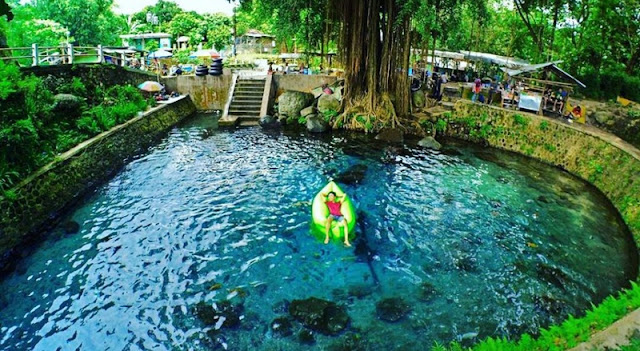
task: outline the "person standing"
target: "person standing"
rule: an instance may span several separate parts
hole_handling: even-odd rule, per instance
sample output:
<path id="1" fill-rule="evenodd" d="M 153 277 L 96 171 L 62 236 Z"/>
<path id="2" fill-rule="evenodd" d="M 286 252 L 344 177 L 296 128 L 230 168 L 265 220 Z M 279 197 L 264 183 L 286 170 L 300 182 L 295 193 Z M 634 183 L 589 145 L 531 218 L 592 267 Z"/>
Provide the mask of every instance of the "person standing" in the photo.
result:
<path id="1" fill-rule="evenodd" d="M 473 91 L 472 102 L 476 102 L 477 99 L 479 94 L 480 94 L 482 87 L 482 82 L 480 78 L 478 77 L 477 77 L 474 82 L 474 84 L 472 88 Z"/>

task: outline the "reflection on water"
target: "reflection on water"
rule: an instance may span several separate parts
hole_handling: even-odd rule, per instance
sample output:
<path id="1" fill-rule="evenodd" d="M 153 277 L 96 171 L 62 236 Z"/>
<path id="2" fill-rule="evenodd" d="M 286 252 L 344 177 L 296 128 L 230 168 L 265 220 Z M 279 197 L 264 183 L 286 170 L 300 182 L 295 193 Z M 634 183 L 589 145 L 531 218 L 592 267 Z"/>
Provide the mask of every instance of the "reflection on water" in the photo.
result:
<path id="1" fill-rule="evenodd" d="M 320 348 L 343 342 L 357 332 L 362 347 L 371 349 L 420 348 L 427 343 L 456 339 L 470 342 L 491 335 L 518 335 L 564 319 L 569 313 L 576 315 L 621 287 L 637 273 L 636 250 L 625 227 L 600 194 L 565 173 L 518 156 L 451 142 L 441 153 L 409 145 L 405 148 L 382 145 L 363 135 L 337 134 L 313 138 L 296 132 L 264 133 L 258 129 L 217 131 L 206 115 L 176 129 L 149 154 L 131 163 L 70 216 L 82 226 L 78 235 L 64 235 L 62 229 L 53 230 L 49 240 L 19 264 L 19 269 L 0 283 L 0 350 L 30 349 L 43 350 L 142 350 L 209 349 L 215 345 L 233 350 L 259 349 L 280 350 L 301 348 L 298 334 L 303 327 L 294 321 L 292 337 L 278 337 L 269 326 L 274 319 L 287 314 L 287 301 L 314 296 L 344 305 L 351 319 L 347 331 L 337 336 L 312 335 Z M 309 234 L 309 201 L 331 176 L 342 182 L 362 215 L 357 234 L 368 239 L 347 249 L 338 244 L 324 245 Z M 241 307 L 239 327 L 209 333 L 193 312 L 197 303 L 228 300 Z M 387 297 L 402 297 L 410 308 L 408 314 L 393 324 L 377 318 L 376 303 Z"/>

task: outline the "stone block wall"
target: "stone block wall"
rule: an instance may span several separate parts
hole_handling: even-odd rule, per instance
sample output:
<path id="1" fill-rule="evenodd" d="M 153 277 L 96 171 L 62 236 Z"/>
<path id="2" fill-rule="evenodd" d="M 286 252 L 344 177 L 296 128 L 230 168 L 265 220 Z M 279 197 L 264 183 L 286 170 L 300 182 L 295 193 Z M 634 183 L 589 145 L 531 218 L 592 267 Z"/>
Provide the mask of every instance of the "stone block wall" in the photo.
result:
<path id="1" fill-rule="evenodd" d="M 456 103 L 453 113 L 443 115 L 437 123 L 445 135 L 487 144 L 493 147 L 524 154 L 552 165 L 560 167 L 592 184 L 605 194 L 622 216 L 632 233 L 636 244 L 640 245 L 640 151 L 612 135 L 588 126 L 580 125 L 570 125 L 563 121 L 515 111 L 460 100 Z"/>
<path id="2" fill-rule="evenodd" d="M 162 82 L 169 91 L 176 91 L 182 94 L 186 94 L 190 96 L 197 109 L 202 111 L 211 110 L 223 110 L 228 100 L 232 81 L 234 76 L 230 74 L 224 74 L 220 76 L 211 76 L 209 75 L 200 77 L 193 75 L 163 78 Z"/>
<path id="3" fill-rule="evenodd" d="M 46 66 L 28 67 L 20 69 L 23 74 L 33 74 L 45 80 L 45 83 L 52 84 L 60 84 L 69 83 L 74 77 L 78 77 L 90 89 L 97 85 L 98 86 L 108 87 L 116 85 L 137 85 L 145 81 L 154 81 L 158 79 L 157 75 L 147 72 L 139 70 L 127 68 L 110 64 L 79 64 L 75 65 L 62 65 Z"/>
<path id="4" fill-rule="evenodd" d="M 17 197 L 11 200 L 5 199 L 0 201 L 0 272 L 6 269 L 18 245 L 28 243 L 41 238 L 41 234 L 54 225 L 57 218 L 92 189 L 109 179 L 133 157 L 144 152 L 166 134 L 171 127 L 196 111 L 195 107 L 188 97 L 184 97 L 170 105 L 162 105 L 151 110 L 146 113 L 93 138 L 60 156 L 53 162 L 26 179 L 15 188 Z"/>

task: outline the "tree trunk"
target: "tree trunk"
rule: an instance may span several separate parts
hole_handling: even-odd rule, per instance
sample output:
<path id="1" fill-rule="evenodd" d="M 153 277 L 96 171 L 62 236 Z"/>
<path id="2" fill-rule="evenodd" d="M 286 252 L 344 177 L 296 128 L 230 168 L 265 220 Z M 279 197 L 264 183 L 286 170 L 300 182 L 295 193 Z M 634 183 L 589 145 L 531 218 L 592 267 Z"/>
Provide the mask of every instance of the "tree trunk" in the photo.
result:
<path id="1" fill-rule="evenodd" d="M 555 33 L 556 31 L 559 14 L 560 2 L 560 0 L 555 0 L 554 5 L 554 13 L 550 43 L 549 48 L 550 52 L 548 57 L 548 61 L 551 61 L 553 58 L 554 49 L 553 47 L 555 39 Z"/>

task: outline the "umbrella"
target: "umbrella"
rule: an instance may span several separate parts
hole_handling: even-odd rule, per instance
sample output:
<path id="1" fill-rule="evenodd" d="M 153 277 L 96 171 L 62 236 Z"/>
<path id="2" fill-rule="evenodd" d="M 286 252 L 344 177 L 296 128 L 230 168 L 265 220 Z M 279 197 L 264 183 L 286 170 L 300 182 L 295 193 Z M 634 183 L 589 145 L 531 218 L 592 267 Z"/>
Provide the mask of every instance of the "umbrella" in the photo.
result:
<path id="1" fill-rule="evenodd" d="M 147 81 L 138 85 L 139 90 L 140 89 L 149 92 L 159 92 L 163 90 L 164 86 L 157 82 L 153 81 Z"/>
<path id="2" fill-rule="evenodd" d="M 148 58 L 154 59 L 158 59 L 169 58 L 173 56 L 172 53 L 169 52 L 164 50 L 158 50 L 148 55 Z"/>
<path id="3" fill-rule="evenodd" d="M 220 54 L 214 50 L 198 50 L 198 51 L 191 53 L 190 58 L 197 58 L 201 57 L 212 58 L 219 58 Z"/>

